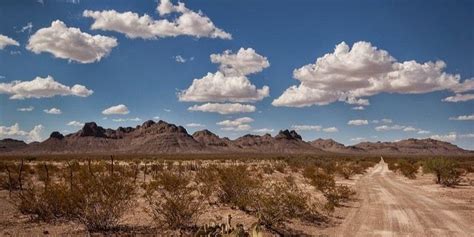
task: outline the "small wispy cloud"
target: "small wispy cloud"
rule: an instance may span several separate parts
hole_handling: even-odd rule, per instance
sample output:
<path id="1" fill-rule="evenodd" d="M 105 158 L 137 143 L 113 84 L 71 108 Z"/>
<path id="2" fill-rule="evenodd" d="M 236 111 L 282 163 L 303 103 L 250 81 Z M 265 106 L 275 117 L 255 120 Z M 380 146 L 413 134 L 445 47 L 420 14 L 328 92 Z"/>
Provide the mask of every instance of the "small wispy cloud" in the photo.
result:
<path id="1" fill-rule="evenodd" d="M 43 110 L 44 112 L 48 114 L 52 114 L 57 115 L 62 114 L 62 111 L 60 109 L 56 108 L 50 108 L 52 109 L 47 109 Z"/>
<path id="2" fill-rule="evenodd" d="M 205 125 L 198 123 L 190 123 L 186 124 L 186 127 L 205 127 Z"/>
<path id="3" fill-rule="evenodd" d="M 194 59 L 194 57 L 186 58 L 180 55 L 177 55 L 173 57 L 174 60 L 179 63 L 185 63 L 189 61 L 193 61 Z"/>
<path id="4" fill-rule="evenodd" d="M 77 121 L 70 121 L 70 122 L 66 124 L 69 126 L 81 127 L 84 126 L 84 123 Z"/>
<path id="5" fill-rule="evenodd" d="M 29 106 L 29 107 L 18 108 L 17 111 L 24 112 L 30 112 L 34 110 L 34 107 L 33 106 Z"/>
<path id="6" fill-rule="evenodd" d="M 463 115 L 455 117 L 450 117 L 449 120 L 465 121 L 474 121 L 474 114 L 470 114 L 472 115 Z"/>

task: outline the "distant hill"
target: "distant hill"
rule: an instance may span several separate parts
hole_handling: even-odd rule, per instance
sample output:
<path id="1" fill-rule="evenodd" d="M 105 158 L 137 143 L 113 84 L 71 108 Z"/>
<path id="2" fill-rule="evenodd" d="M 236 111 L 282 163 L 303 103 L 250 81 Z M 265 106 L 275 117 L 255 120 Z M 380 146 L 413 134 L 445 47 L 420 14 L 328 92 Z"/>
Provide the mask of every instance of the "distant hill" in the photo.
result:
<path id="1" fill-rule="evenodd" d="M 120 127 L 116 129 L 105 129 L 94 122 L 86 123 L 79 131 L 66 135 L 54 131 L 46 141 L 27 144 L 22 141 L 11 139 L 0 140 L 0 154 L 57 154 L 108 153 L 121 154 L 119 153 L 140 154 L 176 153 L 226 153 L 231 152 L 236 153 L 240 152 L 263 153 L 306 153 L 319 154 L 330 153 L 353 154 L 375 154 L 379 155 L 388 154 L 427 155 L 455 155 L 474 154 L 473 152 L 462 149 L 450 143 L 429 139 L 409 139 L 396 142 L 364 142 L 351 146 L 346 146 L 331 139 L 319 139 L 309 142 L 304 141 L 300 135 L 294 130 L 281 130 L 275 137 L 269 134 L 261 135 L 254 135 L 248 134 L 233 140 L 226 138 L 222 138 L 208 130 L 197 131 L 190 136 L 184 127 L 161 121 L 157 122 L 150 120 L 135 127 Z"/>

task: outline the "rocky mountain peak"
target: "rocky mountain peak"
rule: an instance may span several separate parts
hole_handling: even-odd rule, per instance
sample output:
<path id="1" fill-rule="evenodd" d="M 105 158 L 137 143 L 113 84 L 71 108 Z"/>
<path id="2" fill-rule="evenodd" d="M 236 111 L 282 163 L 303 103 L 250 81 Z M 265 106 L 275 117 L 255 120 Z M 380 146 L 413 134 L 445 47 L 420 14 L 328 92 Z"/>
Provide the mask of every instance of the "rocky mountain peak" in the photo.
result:
<path id="1" fill-rule="evenodd" d="M 50 138 L 61 140 L 64 138 L 64 135 L 57 131 L 55 131 L 50 134 Z"/>
<path id="2" fill-rule="evenodd" d="M 107 131 L 102 127 L 98 126 L 95 122 L 87 122 L 89 123 L 85 123 L 83 127 L 78 133 L 79 136 L 82 137 L 86 137 L 90 136 L 95 137 L 106 137 L 105 132 Z"/>
<path id="3" fill-rule="evenodd" d="M 296 140 L 302 140 L 302 137 L 294 130 L 289 131 L 288 129 L 285 130 L 280 130 L 277 136 L 274 138 L 279 139 Z"/>
<path id="4" fill-rule="evenodd" d="M 148 120 L 144 122 L 141 127 L 145 129 L 150 127 L 156 124 L 157 123 L 152 120 Z M 161 120 L 160 121 L 161 123 Z"/>
<path id="5" fill-rule="evenodd" d="M 196 138 L 197 137 L 218 137 L 218 136 L 207 129 L 205 129 L 203 130 L 197 131 L 192 134 L 192 136 Z"/>

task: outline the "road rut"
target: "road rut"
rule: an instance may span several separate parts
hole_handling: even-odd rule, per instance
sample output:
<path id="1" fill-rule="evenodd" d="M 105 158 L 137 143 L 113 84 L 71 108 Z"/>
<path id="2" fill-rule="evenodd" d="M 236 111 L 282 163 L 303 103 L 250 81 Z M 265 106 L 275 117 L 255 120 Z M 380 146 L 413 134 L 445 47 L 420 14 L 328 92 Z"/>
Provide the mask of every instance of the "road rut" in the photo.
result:
<path id="1" fill-rule="evenodd" d="M 359 193 L 359 202 L 356 208 L 351 208 L 344 222 L 335 231 L 334 236 L 474 236 L 474 223 L 470 223 L 461 213 L 466 211 L 466 205 L 447 201 L 434 196 L 414 186 L 397 179 L 395 174 L 389 170 L 387 164 L 382 160 L 366 175 L 359 180 L 356 185 L 356 189 Z M 473 211 L 474 207 L 468 207 Z"/>

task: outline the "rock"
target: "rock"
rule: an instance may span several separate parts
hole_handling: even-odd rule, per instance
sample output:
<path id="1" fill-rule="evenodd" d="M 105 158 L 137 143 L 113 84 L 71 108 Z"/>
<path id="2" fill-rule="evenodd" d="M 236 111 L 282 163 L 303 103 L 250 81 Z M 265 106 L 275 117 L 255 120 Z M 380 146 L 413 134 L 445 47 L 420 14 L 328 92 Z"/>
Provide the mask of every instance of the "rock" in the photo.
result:
<path id="1" fill-rule="evenodd" d="M 61 140 L 64 139 L 64 135 L 57 131 L 55 131 L 50 134 L 50 138 Z"/>
<path id="2" fill-rule="evenodd" d="M 85 123 L 85 124 L 81 130 L 78 134 L 81 137 L 89 137 L 87 136 L 96 137 L 106 137 L 105 132 L 106 132 L 105 129 L 99 126 L 94 122 L 88 122 L 90 123 Z"/>
<path id="3" fill-rule="evenodd" d="M 302 140 L 302 138 L 296 131 L 292 130 L 290 131 L 286 129 L 287 130 L 281 130 L 275 138 L 278 139 L 286 139 L 290 140 L 293 139 Z"/>

